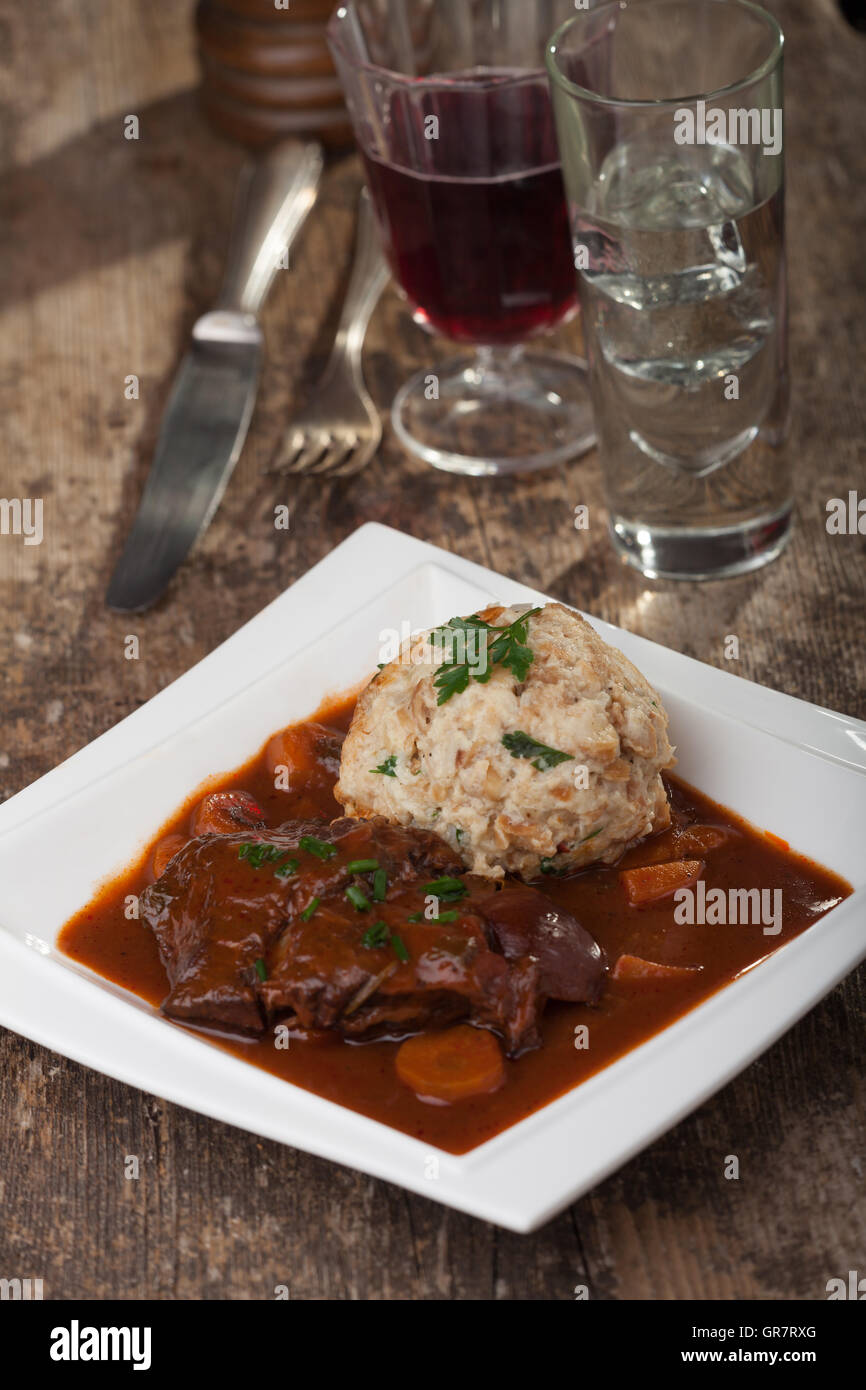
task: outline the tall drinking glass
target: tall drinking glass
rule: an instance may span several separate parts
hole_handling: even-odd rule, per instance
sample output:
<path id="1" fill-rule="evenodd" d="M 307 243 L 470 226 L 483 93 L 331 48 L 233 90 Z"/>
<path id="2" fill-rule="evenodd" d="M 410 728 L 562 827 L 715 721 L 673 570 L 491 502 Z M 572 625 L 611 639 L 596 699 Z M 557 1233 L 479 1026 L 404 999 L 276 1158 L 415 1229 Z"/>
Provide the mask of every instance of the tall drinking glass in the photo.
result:
<path id="1" fill-rule="evenodd" d="M 745 0 L 586 0 L 552 38 L 547 55 L 577 265 L 593 402 L 613 540 L 625 559 L 649 576 L 705 578 L 742 573 L 776 558 L 790 536 L 790 464 L 784 450 L 788 407 L 782 141 L 782 35 L 773 17 Z"/>
<path id="2" fill-rule="evenodd" d="M 577 312 L 577 286 L 543 50 L 555 25 L 572 12 L 572 0 L 388 0 L 353 0 L 337 9 L 329 27 L 329 40 L 363 158 L 387 258 L 418 322 L 470 348 L 454 361 L 428 365 L 400 390 L 391 412 L 396 432 L 406 448 L 440 469 L 471 474 L 499 474 L 546 466 L 578 454 L 592 444 L 594 432 L 583 364 L 569 355 L 524 348 L 524 344 Z"/>

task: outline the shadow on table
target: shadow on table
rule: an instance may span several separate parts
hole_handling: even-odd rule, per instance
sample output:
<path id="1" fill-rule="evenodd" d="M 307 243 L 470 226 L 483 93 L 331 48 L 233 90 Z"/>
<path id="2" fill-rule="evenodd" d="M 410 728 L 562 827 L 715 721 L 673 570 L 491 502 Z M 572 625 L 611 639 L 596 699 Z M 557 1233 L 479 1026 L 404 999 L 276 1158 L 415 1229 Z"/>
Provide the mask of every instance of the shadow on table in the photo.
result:
<path id="1" fill-rule="evenodd" d="M 0 307 L 25 299 L 89 272 L 147 252 L 173 239 L 194 238 L 188 279 L 195 282 L 200 274 L 210 285 L 215 268 L 211 260 L 223 257 L 233 190 L 243 151 L 214 135 L 199 112 L 196 92 L 188 91 L 160 100 L 139 110 L 139 139 L 126 140 L 122 113 L 87 130 L 32 164 L 10 168 L 0 179 Z M 199 285 L 190 282 L 186 290 L 194 300 Z"/>

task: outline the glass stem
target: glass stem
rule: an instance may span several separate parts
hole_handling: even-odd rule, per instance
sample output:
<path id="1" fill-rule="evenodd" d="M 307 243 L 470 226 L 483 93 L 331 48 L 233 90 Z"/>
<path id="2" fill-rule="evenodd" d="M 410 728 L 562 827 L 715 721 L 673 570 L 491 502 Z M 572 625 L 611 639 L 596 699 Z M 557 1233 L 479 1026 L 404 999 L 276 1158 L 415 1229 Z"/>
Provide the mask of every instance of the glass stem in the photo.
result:
<path id="1" fill-rule="evenodd" d="M 474 369 L 476 387 L 482 390 L 486 388 L 500 391 L 519 375 L 524 352 L 523 344 L 511 345 L 480 345 L 476 347 L 476 358 Z"/>

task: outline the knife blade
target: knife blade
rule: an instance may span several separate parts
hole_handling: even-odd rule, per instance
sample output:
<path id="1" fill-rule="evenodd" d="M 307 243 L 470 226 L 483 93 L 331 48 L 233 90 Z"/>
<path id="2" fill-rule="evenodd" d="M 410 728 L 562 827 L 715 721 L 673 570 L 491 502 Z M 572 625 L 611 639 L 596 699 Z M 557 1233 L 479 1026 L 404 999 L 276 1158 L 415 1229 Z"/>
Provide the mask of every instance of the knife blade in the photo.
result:
<path id="1" fill-rule="evenodd" d="M 293 242 L 314 203 L 324 160 L 320 145 L 291 143 L 276 148 L 241 172 L 226 277 L 217 307 L 201 317 L 194 325 L 191 344 L 179 368 L 163 418 L 155 454 L 135 520 L 105 596 L 108 607 L 120 611 L 141 611 L 155 602 L 213 516 L 242 449 L 254 407 L 263 352 L 263 336 L 256 318 L 284 254 Z"/>

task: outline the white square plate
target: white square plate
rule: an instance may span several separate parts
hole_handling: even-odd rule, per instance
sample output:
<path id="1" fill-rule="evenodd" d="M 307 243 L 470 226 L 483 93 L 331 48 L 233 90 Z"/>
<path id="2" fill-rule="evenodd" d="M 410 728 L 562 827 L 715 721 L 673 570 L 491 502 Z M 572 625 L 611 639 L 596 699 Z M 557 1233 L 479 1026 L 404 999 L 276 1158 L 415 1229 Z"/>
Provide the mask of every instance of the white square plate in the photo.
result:
<path id="1" fill-rule="evenodd" d="M 221 1120 L 363 1170 L 513 1230 L 527 1232 L 545 1221 L 689 1112 L 765 1049 L 865 956 L 866 724 L 761 688 L 598 621 L 595 628 L 632 658 L 661 692 L 669 711 L 682 775 L 702 791 L 852 881 L 855 894 L 764 962 L 658 1035 L 577 1088 L 463 1157 L 439 1153 L 438 1179 L 428 1177 L 430 1149 L 412 1138 L 282 1081 L 173 1026 L 148 1005 L 64 957 L 53 944 L 61 927 L 106 877 L 120 871 L 200 782 L 253 756 L 273 730 L 312 714 L 325 695 L 353 688 L 374 668 L 382 628 L 425 628 L 495 600 L 541 602 L 546 596 L 385 527 L 367 524 L 206 659 L 118 725 L 0 808 L 0 1023 L 99 1071 Z"/>

